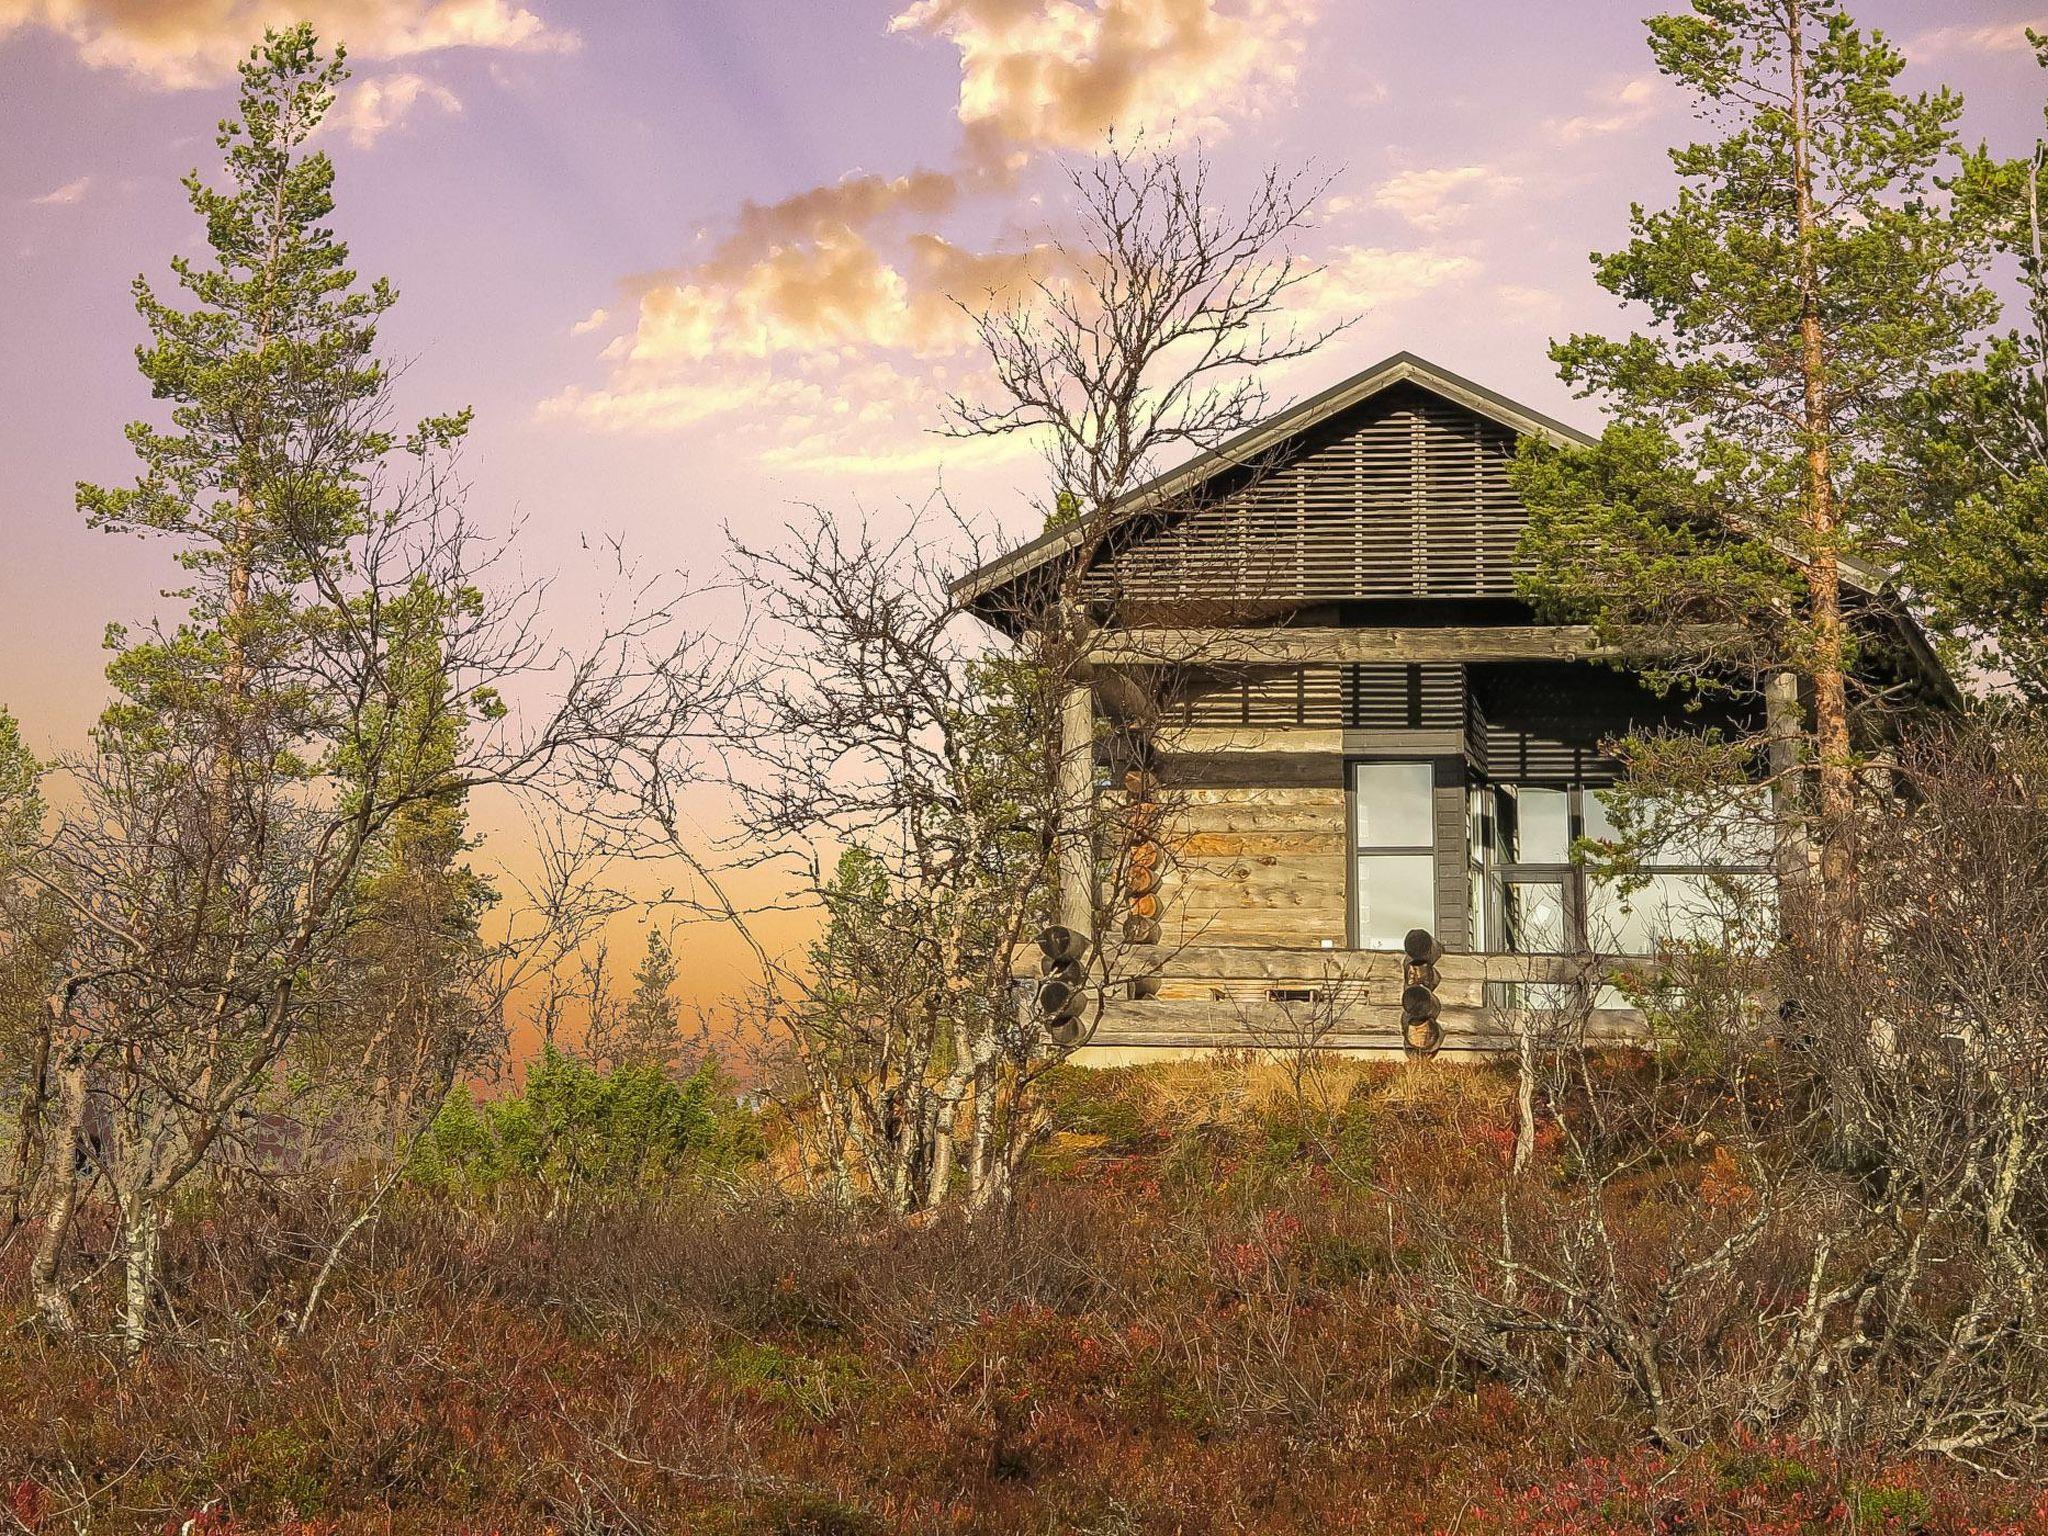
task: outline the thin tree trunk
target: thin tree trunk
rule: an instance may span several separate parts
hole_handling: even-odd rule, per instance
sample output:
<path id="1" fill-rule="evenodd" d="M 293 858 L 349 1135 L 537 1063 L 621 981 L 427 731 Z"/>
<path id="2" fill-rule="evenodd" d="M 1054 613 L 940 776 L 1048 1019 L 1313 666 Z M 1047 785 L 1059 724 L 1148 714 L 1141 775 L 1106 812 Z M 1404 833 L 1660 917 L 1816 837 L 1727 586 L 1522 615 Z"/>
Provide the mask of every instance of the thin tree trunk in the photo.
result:
<path id="1" fill-rule="evenodd" d="M 139 1356 L 147 1342 L 150 1324 L 150 1308 L 156 1284 L 160 1239 L 160 1221 L 156 1201 L 149 1193 L 140 1190 L 133 1192 L 124 1207 L 122 1227 L 124 1290 L 119 1332 L 124 1357 L 131 1361 Z"/>
<path id="2" fill-rule="evenodd" d="M 969 1169 L 969 1206 L 979 1210 L 985 1203 L 989 1184 L 989 1167 L 995 1123 L 995 1083 L 992 1063 L 983 1062 L 977 1068 L 973 1082 L 972 1138 Z"/>
<path id="3" fill-rule="evenodd" d="M 1783 906 L 1807 883 L 1810 873 L 1810 858 L 1803 825 L 1800 762 L 1800 742 L 1803 726 L 1796 673 L 1783 671 L 1773 674 L 1765 684 L 1769 770 L 1771 777 L 1774 858 Z"/>
<path id="4" fill-rule="evenodd" d="M 1536 1057 L 1532 1023 L 1526 1010 L 1517 1010 L 1515 1028 L 1517 1059 L 1517 1128 L 1511 1171 L 1518 1176 L 1527 1170 L 1535 1151 L 1535 1117 Z"/>
<path id="5" fill-rule="evenodd" d="M 62 1273 L 79 1197 L 79 1165 L 87 1100 L 87 1073 L 85 1060 L 74 1044 L 57 1069 L 59 1120 L 49 1140 L 47 1161 L 50 1177 L 50 1193 L 44 1227 L 31 1263 L 31 1288 L 39 1316 L 50 1332 L 69 1335 L 77 1330 L 77 1319 Z"/>
<path id="6" fill-rule="evenodd" d="M 1786 0 L 1800 299 L 1799 345 L 1805 463 L 1806 576 L 1812 628 L 1809 674 L 1813 692 L 1824 931 L 1834 938 L 1845 936 L 1853 917 L 1855 869 L 1852 823 L 1854 776 L 1848 713 L 1846 667 L 1847 633 L 1842 614 L 1839 562 L 1840 519 L 1832 478 L 1826 339 L 1822 324 L 1815 250 L 1816 220 L 1810 119 L 1803 40 L 1804 0 Z"/>
<path id="7" fill-rule="evenodd" d="M 0 1224 L 0 1241 L 9 1237 L 20 1227 L 33 1188 L 37 1149 L 44 1139 L 42 1122 L 48 1104 L 50 1068 L 55 1019 L 45 1018 L 36 1038 L 34 1057 L 23 1093 L 18 1118 L 14 1173 L 8 1186 L 8 1208 L 4 1222 Z"/>

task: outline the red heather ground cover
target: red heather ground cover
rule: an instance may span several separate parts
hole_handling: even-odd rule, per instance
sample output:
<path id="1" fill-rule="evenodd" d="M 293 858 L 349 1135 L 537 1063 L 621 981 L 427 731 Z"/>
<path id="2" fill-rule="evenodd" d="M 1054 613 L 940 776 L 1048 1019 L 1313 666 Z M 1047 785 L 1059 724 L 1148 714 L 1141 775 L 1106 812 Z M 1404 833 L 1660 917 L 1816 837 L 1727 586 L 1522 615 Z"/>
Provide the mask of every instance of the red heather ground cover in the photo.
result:
<path id="1" fill-rule="evenodd" d="M 1342 1086 L 1340 1114 L 1310 1117 L 1243 1074 L 1104 1074 L 1068 1084 L 1064 1134 L 1011 1222 L 906 1227 L 832 1214 L 769 1195 L 550 1202 L 534 1191 L 409 1196 L 375 1229 L 308 1339 L 277 1337 L 278 1299 L 303 1279 L 309 1213 L 228 1201 L 190 1213 L 172 1255 L 178 1331 L 133 1370 L 15 1327 L 0 1345 L 0 1529 L 298 1536 L 415 1532 L 1130 1533 L 1436 1532 L 1448 1536 L 1871 1532 L 1996 1536 L 2048 1531 L 2048 1500 L 2024 1473 L 1999 1478 L 1940 1462 L 1839 1462 L 1798 1443 L 1730 1443 L 1674 1459 L 1649 1450 L 1628 1406 L 1591 1380 L 1563 1405 L 1539 1406 L 1457 1370 L 1419 1326 L 1427 1300 L 1402 1280 L 1406 1221 L 1379 1191 L 1395 1185 L 1480 1212 L 1495 1197 L 1509 1148 L 1503 1084 L 1477 1073 L 1428 1079 L 1361 1071 Z M 19 1244 L 0 1282 L 21 1297 Z"/>

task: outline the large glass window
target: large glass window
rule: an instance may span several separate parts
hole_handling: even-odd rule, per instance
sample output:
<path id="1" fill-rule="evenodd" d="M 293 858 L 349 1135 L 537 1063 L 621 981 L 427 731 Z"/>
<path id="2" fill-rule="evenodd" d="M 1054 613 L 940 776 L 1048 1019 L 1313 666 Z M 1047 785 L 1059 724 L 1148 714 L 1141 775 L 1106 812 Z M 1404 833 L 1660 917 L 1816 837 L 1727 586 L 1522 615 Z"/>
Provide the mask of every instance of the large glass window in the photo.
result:
<path id="1" fill-rule="evenodd" d="M 1361 762 L 1350 765 L 1353 877 L 1352 944 L 1364 949 L 1395 949 L 1412 928 L 1435 928 L 1434 769 L 1428 762 Z"/>
<path id="2" fill-rule="evenodd" d="M 1553 953 L 1589 950 L 1607 954 L 1646 955 L 1673 944 L 1731 940 L 1731 917 L 1746 927 L 1769 917 L 1770 886 L 1768 821 L 1742 800 L 1685 814 L 1648 806 L 1647 824 L 1664 834 L 1640 853 L 1641 878 L 1624 882 L 1595 879 L 1571 854 L 1577 839 L 1622 840 L 1603 791 L 1586 785 L 1479 784 L 1470 790 L 1472 919 L 1475 949 L 1494 952 Z"/>
<path id="3" fill-rule="evenodd" d="M 1574 836 L 1570 788 L 1561 786 L 1485 784 L 1470 789 L 1474 947 L 1485 952 L 1559 953 L 1573 948 L 1574 912 L 1570 851 Z"/>
<path id="4" fill-rule="evenodd" d="M 1635 818 L 1641 876 L 1628 882 L 1587 878 L 1587 934 L 1590 947 L 1608 954 L 1649 954 L 1666 947 L 1693 944 L 1742 945 L 1773 925 L 1775 884 L 1770 870 L 1771 835 L 1768 807 L 1749 797 L 1697 806 L 1644 802 Z M 1587 791 L 1584 797 L 1585 836 L 1601 840 L 1622 840 L 1605 791 Z"/>

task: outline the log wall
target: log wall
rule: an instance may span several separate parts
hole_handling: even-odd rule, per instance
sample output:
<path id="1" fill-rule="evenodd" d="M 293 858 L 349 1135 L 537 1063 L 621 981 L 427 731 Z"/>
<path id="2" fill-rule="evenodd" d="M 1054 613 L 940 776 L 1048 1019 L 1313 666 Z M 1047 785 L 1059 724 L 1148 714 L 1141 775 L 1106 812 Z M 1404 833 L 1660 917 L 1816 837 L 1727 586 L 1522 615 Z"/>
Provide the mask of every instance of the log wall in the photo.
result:
<path id="1" fill-rule="evenodd" d="M 1168 792 L 1166 858 L 1161 894 L 1163 942 L 1172 947 L 1284 945 L 1314 947 L 1326 939 L 1340 947 L 1347 942 L 1347 839 L 1345 797 L 1340 768 L 1332 762 L 1326 783 L 1174 787 Z"/>

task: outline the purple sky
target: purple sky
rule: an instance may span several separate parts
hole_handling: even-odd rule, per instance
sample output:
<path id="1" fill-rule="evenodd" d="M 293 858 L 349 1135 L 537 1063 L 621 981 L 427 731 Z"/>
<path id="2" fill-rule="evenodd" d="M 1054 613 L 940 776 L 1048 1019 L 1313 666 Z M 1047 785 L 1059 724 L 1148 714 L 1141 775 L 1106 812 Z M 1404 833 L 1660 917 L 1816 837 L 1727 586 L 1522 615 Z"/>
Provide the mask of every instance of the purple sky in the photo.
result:
<path id="1" fill-rule="evenodd" d="M 937 481 L 989 522 L 1028 529 L 1038 467 L 1028 455 L 975 453 L 933 436 L 941 390 L 974 377 L 951 297 L 1016 283 L 1059 218 L 1058 157 L 1084 153 L 1108 123 L 1202 137 L 1228 176 L 1311 156 L 1336 179 L 1307 253 L 1328 266 L 1304 298 L 1321 316 L 1364 315 L 1335 346 L 1278 383 L 1296 397 L 1404 346 L 1543 409 L 1586 424 L 1545 360 L 1549 336 L 1624 323 L 1590 278 L 1585 253 L 1620 241 L 1630 199 L 1666 200 L 1664 147 L 1689 133 L 1681 105 L 1650 67 L 1640 24 L 1646 0 L 454 0 L 0 0 L 0 508 L 9 538 L 0 571 L 0 695 L 39 747 L 75 744 L 103 700 L 99 638 L 106 621 L 145 613 L 175 574 L 163 549 L 86 531 L 72 508 L 72 482 L 131 474 L 120 425 L 151 407 L 131 358 L 140 334 L 126 288 L 202 242 L 177 181 L 193 165 L 215 171 L 212 123 L 231 106 L 231 64 L 263 26 L 305 16 L 349 45 L 356 70 L 328 142 L 339 169 L 339 220 L 363 272 L 390 274 L 404 296 L 384 335 L 411 364 L 407 405 L 478 409 L 469 465 L 479 516 L 501 527 L 524 515 L 529 569 L 564 573 L 562 624 L 573 633 L 585 595 L 583 536 L 618 532 L 644 560 L 708 569 L 726 524 L 758 530 L 801 503 L 889 508 L 923 497 Z M 2043 0 L 1861 0 L 1855 14 L 1907 44 L 1916 83 L 1957 85 L 1969 101 L 1966 132 L 2015 151 L 2035 136 L 2043 90 L 2021 29 L 2048 21 Z"/>

